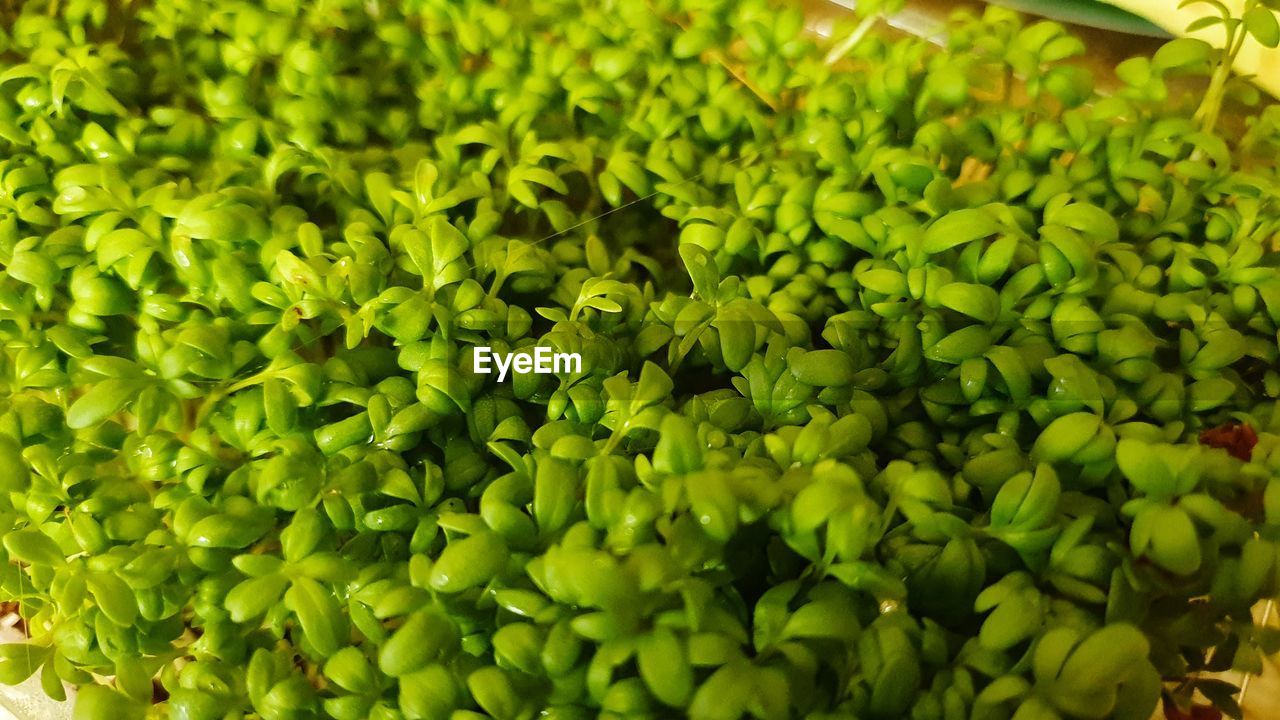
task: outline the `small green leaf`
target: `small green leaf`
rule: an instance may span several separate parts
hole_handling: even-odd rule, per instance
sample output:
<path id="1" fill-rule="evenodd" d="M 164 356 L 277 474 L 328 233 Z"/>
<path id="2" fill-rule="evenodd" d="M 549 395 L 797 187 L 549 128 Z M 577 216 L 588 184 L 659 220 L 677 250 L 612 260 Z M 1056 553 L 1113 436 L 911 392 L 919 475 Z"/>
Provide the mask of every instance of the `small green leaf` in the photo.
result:
<path id="1" fill-rule="evenodd" d="M 263 615 L 280 600 L 290 582 L 284 575 L 271 574 L 265 576 L 246 579 L 231 589 L 223 603 L 234 622 L 245 623 Z"/>
<path id="2" fill-rule="evenodd" d="M 336 652 L 341 645 L 347 643 L 347 623 L 332 592 L 312 579 L 304 577 L 293 578 L 292 585 L 285 594 L 285 603 L 296 615 L 309 642 L 321 656 L 328 656 Z"/>
<path id="3" fill-rule="evenodd" d="M 1262 6 L 1255 6 L 1245 13 L 1243 20 L 1246 30 L 1263 46 L 1269 48 L 1275 48 L 1280 45 L 1280 23 L 1277 19 L 1274 11 Z"/>
<path id="4" fill-rule="evenodd" d="M 459 639 L 455 625 L 436 609 L 425 609 L 414 612 L 392 635 L 381 647 L 378 661 L 380 670 L 392 677 L 401 677 L 422 669 L 434 662 L 450 658 L 457 651 Z"/>
<path id="5" fill-rule="evenodd" d="M 34 674 L 51 654 L 51 647 L 27 642 L 0 645 L 0 683 L 8 685 L 18 685 Z"/>
<path id="6" fill-rule="evenodd" d="M 109 378 L 99 382 L 72 404 L 67 413 L 67 426 L 73 429 L 84 429 L 100 423 L 123 409 L 148 383 L 144 381 L 119 378 Z"/>
<path id="7" fill-rule="evenodd" d="M 983 322 L 993 322 L 1000 310 L 1000 300 L 995 290 L 987 286 L 963 283 L 951 283 L 942 287 L 938 292 L 938 301 L 945 307 Z"/>
<path id="8" fill-rule="evenodd" d="M 1212 48 L 1209 44 L 1202 40 L 1191 38 L 1178 38 L 1168 42 L 1157 50 L 1153 57 L 1152 62 L 1155 67 L 1166 69 L 1185 68 L 1198 66 L 1208 61 Z"/>
<path id="9" fill-rule="evenodd" d="M 482 532 L 451 542 L 447 545 L 432 568 L 429 583 L 437 592 L 456 593 L 486 583 L 504 567 L 508 558 L 508 552 L 505 544 L 500 536 L 491 532 Z"/>
<path id="10" fill-rule="evenodd" d="M 698 245 L 690 243 L 684 243 L 679 246 L 680 255 L 685 267 L 691 278 L 695 292 L 705 301 L 712 301 L 716 296 L 716 291 L 720 282 L 720 274 L 717 268 L 712 254 Z"/>
<path id="11" fill-rule="evenodd" d="M 923 243 L 923 251 L 930 254 L 939 253 L 954 247 L 996 234 L 1001 231 L 1001 225 L 990 213 L 981 209 L 962 209 L 947 214 L 934 221 L 925 231 Z"/>
<path id="12" fill-rule="evenodd" d="M 65 561 L 65 557 L 62 551 L 53 540 L 35 528 L 25 528 L 6 534 L 3 539 L 3 544 L 9 555 L 15 559 L 34 565 L 55 566 L 62 565 Z"/>
<path id="13" fill-rule="evenodd" d="M 72 720 L 143 720 L 146 714 L 146 704 L 132 700 L 120 692 L 102 685 L 90 683 L 80 688 L 76 696 Z"/>
<path id="14" fill-rule="evenodd" d="M 663 627 L 657 627 L 640 641 L 637 662 L 641 677 L 654 695 L 666 705 L 679 708 L 684 706 L 693 691 L 694 677 L 683 646 L 671 630 Z"/>
<path id="15" fill-rule="evenodd" d="M 833 387 L 847 385 L 852 381 L 856 372 L 856 367 L 852 359 L 845 353 L 838 350 L 829 349 L 805 352 L 796 359 L 792 366 L 792 373 L 803 383 L 817 387 Z"/>
<path id="16" fill-rule="evenodd" d="M 123 580 L 111 573 L 93 573 L 86 577 L 87 585 L 98 606 L 111 621 L 123 627 L 131 627 L 137 617 L 138 607 L 132 590 Z"/>

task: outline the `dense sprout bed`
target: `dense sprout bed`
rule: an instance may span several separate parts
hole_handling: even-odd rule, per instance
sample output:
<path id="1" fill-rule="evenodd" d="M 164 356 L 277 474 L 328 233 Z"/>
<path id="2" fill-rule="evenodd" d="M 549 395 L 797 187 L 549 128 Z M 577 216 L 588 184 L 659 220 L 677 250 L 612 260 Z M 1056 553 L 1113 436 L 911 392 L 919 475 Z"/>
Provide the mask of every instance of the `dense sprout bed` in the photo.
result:
<path id="1" fill-rule="evenodd" d="M 6 6 L 0 45 L 0 515 L 3 600 L 17 602 L 30 643 L 0 646 L 0 681 L 38 676 L 49 695 L 76 684 L 78 718 L 375 718 L 784 717 L 939 720 L 1147 719 L 1162 693 L 1184 708 L 1196 687 L 1231 711 L 1231 686 L 1198 678 L 1205 668 L 1256 670 L 1277 638 L 1252 624 L 1250 606 L 1277 591 L 1280 473 L 1277 112 L 1256 110 L 1229 130 L 1215 130 L 1223 95 L 1256 101 L 1205 44 L 1183 40 L 1117 68 L 1123 87 L 1104 98 L 1071 60 L 1084 48 L 1059 27 L 997 12 L 954 20 L 946 49 L 841 27 L 829 43 L 805 32 L 799 10 L 763 0 L 318 2 L 68 2 Z M 475 347 L 527 351 L 534 345 L 582 354 L 582 372 L 507 378 L 472 373 Z M 1166 89 L 1172 74 L 1208 76 L 1207 107 Z"/>

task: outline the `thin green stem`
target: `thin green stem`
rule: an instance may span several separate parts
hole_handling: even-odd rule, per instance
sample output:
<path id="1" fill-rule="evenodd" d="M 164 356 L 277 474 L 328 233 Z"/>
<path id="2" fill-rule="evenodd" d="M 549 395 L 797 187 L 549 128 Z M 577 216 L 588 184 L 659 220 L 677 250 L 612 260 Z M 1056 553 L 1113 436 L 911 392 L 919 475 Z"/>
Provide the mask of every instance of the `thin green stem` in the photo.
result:
<path id="1" fill-rule="evenodd" d="M 1212 133 L 1216 127 L 1225 99 L 1226 84 L 1230 79 L 1235 60 L 1238 56 L 1248 36 L 1248 32 L 1241 22 L 1225 23 L 1227 36 L 1220 60 L 1214 72 L 1202 103 L 1192 120 L 1198 121 L 1203 132 Z M 1256 3 L 1246 3 L 1246 12 Z"/>
<path id="2" fill-rule="evenodd" d="M 830 49 L 823 62 L 829 66 L 838 62 L 852 51 L 883 16 L 879 13 L 874 13 L 863 18 L 853 32 Z"/>

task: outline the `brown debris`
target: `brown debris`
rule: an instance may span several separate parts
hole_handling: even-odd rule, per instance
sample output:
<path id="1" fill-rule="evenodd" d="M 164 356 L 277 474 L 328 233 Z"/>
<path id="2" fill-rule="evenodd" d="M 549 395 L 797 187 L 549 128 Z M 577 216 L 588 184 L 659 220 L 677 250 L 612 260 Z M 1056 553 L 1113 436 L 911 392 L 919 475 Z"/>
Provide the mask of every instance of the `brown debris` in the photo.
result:
<path id="1" fill-rule="evenodd" d="M 1252 451 L 1258 440 L 1257 434 L 1251 426 L 1247 424 L 1226 423 L 1217 427 L 1208 429 L 1201 433 L 1199 439 L 1200 443 L 1207 446 L 1225 449 L 1233 456 L 1246 462 L 1251 460 Z"/>

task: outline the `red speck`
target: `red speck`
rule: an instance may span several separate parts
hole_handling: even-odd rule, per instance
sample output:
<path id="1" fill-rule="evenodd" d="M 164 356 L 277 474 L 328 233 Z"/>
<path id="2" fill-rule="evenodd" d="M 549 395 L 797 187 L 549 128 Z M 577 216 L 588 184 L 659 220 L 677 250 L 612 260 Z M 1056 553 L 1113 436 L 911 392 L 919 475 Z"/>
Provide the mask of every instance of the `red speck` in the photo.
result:
<path id="1" fill-rule="evenodd" d="M 1258 440 L 1256 432 L 1249 424 L 1242 424 L 1228 423 L 1204 431 L 1199 435 L 1200 444 L 1225 449 L 1233 456 L 1247 462 L 1251 460 L 1252 451 Z"/>
<path id="2" fill-rule="evenodd" d="M 1223 715 L 1219 710 L 1211 706 L 1198 704 L 1191 707 L 1189 713 L 1181 711 L 1173 702 L 1166 698 L 1163 703 L 1163 714 L 1167 720 L 1223 720 Z"/>

